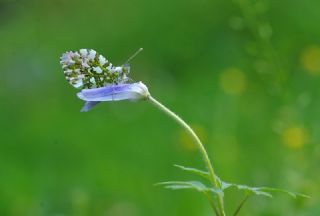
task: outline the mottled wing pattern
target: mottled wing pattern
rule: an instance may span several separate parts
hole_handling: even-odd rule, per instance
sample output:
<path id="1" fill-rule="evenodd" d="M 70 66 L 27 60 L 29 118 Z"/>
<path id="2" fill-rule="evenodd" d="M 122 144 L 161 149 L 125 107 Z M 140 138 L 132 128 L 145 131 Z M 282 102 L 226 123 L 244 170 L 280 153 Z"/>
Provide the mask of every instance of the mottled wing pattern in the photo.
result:
<path id="1" fill-rule="evenodd" d="M 76 88 L 89 89 L 103 87 L 109 84 L 124 83 L 128 80 L 127 76 L 131 68 L 128 65 L 115 67 L 103 56 L 99 54 L 94 50 L 90 49 L 81 49 L 78 51 L 72 52 L 72 51 L 64 53 L 61 57 L 61 64 L 66 78 L 69 83 Z"/>

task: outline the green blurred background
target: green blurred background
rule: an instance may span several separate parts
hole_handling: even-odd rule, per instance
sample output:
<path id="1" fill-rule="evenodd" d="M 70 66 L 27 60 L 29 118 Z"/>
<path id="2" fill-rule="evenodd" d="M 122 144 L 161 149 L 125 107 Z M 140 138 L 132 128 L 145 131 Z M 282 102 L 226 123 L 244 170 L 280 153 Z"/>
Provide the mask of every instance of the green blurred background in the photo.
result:
<path id="1" fill-rule="evenodd" d="M 131 77 L 147 84 L 151 93 L 192 125 L 204 142 L 219 176 L 228 181 L 251 185 L 279 187 L 312 195 L 311 199 L 294 199 L 280 194 L 271 199 L 257 197 L 250 199 L 240 215 L 320 215 L 320 115 L 319 111 L 320 51 L 320 0 L 299 0 L 237 0 L 233 1 L 213 0 L 136 0 L 132 1 L 116 0 L 83 1 L 1 0 L 0 5 L 0 119 L 0 215 L 25 216 L 76 216 L 95 215 L 114 216 L 213 215 L 204 197 L 193 191 L 169 191 L 153 185 L 158 182 L 169 180 L 189 180 L 195 178 L 171 166 L 177 164 L 204 168 L 201 158 L 190 139 L 177 124 L 146 102 L 132 103 L 128 102 L 104 103 L 87 113 L 78 112 L 83 104 L 76 96 L 77 90 L 67 83 L 59 63 L 59 58 L 64 51 L 91 48 L 103 54 L 115 65 L 121 65 L 139 46 L 146 50 L 132 61 Z M 231 191 L 226 194 L 226 211 L 230 213 L 244 194 Z"/>

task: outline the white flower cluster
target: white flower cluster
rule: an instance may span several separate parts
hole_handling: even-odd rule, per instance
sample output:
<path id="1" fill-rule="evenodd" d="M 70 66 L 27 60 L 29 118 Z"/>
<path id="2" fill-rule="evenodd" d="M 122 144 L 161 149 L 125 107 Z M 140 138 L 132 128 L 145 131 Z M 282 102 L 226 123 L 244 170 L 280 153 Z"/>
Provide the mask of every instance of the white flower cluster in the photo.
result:
<path id="1" fill-rule="evenodd" d="M 120 83 L 124 83 L 128 81 L 127 75 L 130 70 L 129 66 L 121 66 L 115 67 L 103 56 L 99 54 L 94 50 L 90 49 L 81 49 L 75 52 L 70 51 L 63 54 L 60 62 L 64 71 L 65 76 L 68 82 L 72 85 L 77 88 L 89 89 L 103 87 L 109 84 Z"/>

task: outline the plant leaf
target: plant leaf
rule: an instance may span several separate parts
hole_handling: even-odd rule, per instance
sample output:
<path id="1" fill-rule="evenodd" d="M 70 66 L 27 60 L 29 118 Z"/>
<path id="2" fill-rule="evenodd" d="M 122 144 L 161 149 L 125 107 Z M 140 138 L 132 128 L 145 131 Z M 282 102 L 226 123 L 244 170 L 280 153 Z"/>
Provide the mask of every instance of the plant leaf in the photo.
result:
<path id="1" fill-rule="evenodd" d="M 176 167 L 184 171 L 188 171 L 187 172 L 195 174 L 208 180 L 211 181 L 210 175 L 209 172 L 205 171 L 190 167 L 187 167 L 179 165 L 173 165 Z M 223 182 L 221 180 L 216 174 L 215 177 L 218 182 L 219 186 L 219 188 L 223 188 L 221 187 Z"/>
<path id="2" fill-rule="evenodd" d="M 235 188 L 239 190 L 244 190 L 246 193 L 251 194 L 260 195 L 269 197 L 273 197 L 272 196 L 270 192 L 279 192 L 284 193 L 294 198 L 301 197 L 305 198 L 309 198 L 311 197 L 304 194 L 291 192 L 286 190 L 276 188 L 264 187 L 252 187 L 245 185 L 231 183 L 225 182 L 222 181 L 222 190 L 224 190 L 231 187 Z"/>
<path id="3" fill-rule="evenodd" d="M 201 182 L 197 181 L 170 181 L 166 182 L 163 182 L 155 184 L 164 186 L 164 188 L 175 190 L 184 189 L 193 189 L 203 193 L 206 193 L 211 192 L 215 194 L 222 195 L 223 197 L 223 191 L 217 188 L 208 187 Z"/>
<path id="4" fill-rule="evenodd" d="M 284 193 L 294 198 L 302 197 L 303 198 L 311 198 L 310 196 L 300 193 L 293 192 L 282 189 L 275 188 L 265 187 L 260 187 L 261 192 L 262 191 L 269 192 L 277 192 Z"/>
<path id="5" fill-rule="evenodd" d="M 238 189 L 238 190 L 242 190 L 246 192 L 246 193 L 250 195 L 251 194 L 259 195 L 261 196 L 272 197 L 272 195 L 271 194 L 267 192 L 262 190 L 261 188 L 256 187 L 252 187 L 245 185 L 236 184 L 232 183 L 222 182 L 222 190 L 224 190 L 232 187 Z"/>
<path id="6" fill-rule="evenodd" d="M 200 170 L 195 168 L 182 166 L 180 165 L 173 165 L 176 167 L 180 169 L 191 173 L 196 174 L 206 179 L 210 180 L 210 177 L 208 172 Z"/>
<path id="7" fill-rule="evenodd" d="M 253 194 L 261 196 L 264 196 L 272 198 L 272 194 L 269 193 L 261 190 L 260 188 L 256 187 L 252 187 L 245 185 L 236 185 L 237 189 L 239 190 L 243 190 L 249 194 Z"/>
<path id="8" fill-rule="evenodd" d="M 198 181 L 170 181 L 166 182 L 162 182 L 155 185 L 163 185 L 165 188 L 170 189 L 176 190 L 179 189 L 194 189 L 200 192 L 205 192 L 210 191 L 210 188 L 207 188 L 205 185 Z"/>

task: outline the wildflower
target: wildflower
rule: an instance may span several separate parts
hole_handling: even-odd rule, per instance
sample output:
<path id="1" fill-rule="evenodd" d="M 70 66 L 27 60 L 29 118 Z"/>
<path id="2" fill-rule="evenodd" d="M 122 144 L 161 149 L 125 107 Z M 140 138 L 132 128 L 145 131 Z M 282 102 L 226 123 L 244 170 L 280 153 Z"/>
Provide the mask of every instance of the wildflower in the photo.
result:
<path id="1" fill-rule="evenodd" d="M 86 102 L 81 111 L 86 112 L 101 102 L 110 101 L 128 100 L 133 101 L 149 98 L 148 88 L 141 82 L 129 83 L 129 79 L 128 75 L 130 71 L 130 67 L 128 63 L 124 64 L 125 65 L 115 67 L 103 56 L 99 54 L 94 50 L 90 49 L 80 49 L 79 51 L 73 52 L 72 51 L 64 53 L 61 57 L 61 64 L 66 78 L 69 83 L 76 88 L 81 89 L 77 96 Z"/>

